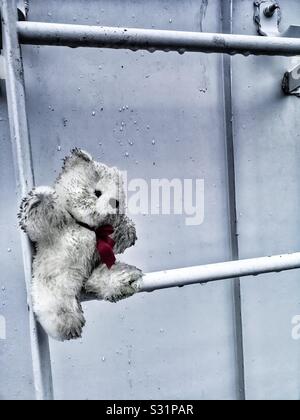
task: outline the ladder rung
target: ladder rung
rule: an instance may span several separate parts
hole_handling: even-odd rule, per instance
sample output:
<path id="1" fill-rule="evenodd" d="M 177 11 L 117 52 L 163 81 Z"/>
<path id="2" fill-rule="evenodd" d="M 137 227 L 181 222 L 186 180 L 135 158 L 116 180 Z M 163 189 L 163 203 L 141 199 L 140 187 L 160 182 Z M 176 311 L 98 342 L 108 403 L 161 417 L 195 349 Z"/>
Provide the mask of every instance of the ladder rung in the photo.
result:
<path id="1" fill-rule="evenodd" d="M 148 50 L 152 52 L 159 50 L 165 51 L 192 52 L 242 54 L 291 56 L 300 55 L 300 38 L 266 37 L 248 35 L 237 35 L 217 33 L 207 33 L 163 30 L 123 28 L 51 23 L 27 22 L 18 22 L 17 26 L 20 42 L 24 44 L 39 45 L 50 45 L 76 47 L 90 47 L 124 49 L 139 50 Z"/>

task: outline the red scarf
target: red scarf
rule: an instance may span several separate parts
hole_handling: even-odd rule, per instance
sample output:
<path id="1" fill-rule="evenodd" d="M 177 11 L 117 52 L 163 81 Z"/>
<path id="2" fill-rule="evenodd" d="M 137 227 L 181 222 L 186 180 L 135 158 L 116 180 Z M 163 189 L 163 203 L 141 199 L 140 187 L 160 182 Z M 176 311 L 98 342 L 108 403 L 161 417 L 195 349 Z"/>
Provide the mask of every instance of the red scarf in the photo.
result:
<path id="1" fill-rule="evenodd" d="M 97 244 L 96 246 L 100 256 L 102 263 L 106 264 L 109 270 L 112 266 L 113 266 L 116 260 L 113 249 L 115 242 L 112 238 L 108 237 L 115 232 L 113 226 L 109 225 L 104 225 L 97 229 L 96 232 Z"/>

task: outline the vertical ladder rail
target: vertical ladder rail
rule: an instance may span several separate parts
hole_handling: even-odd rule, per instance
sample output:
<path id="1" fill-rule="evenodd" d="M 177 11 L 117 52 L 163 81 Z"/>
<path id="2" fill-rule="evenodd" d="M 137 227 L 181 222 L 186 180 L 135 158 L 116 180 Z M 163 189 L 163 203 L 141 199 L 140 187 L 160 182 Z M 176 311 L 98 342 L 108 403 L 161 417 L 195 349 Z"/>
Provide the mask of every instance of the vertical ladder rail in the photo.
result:
<path id="1" fill-rule="evenodd" d="M 1 0 L 1 8 L 3 49 L 6 66 L 6 87 L 9 121 L 14 164 L 16 176 L 17 190 L 19 200 L 31 190 L 34 185 L 34 179 L 28 123 L 26 111 L 24 77 L 22 57 L 17 32 L 17 5 L 16 0 Z M 22 234 L 21 239 L 21 243 L 23 258 L 25 281 L 27 290 L 31 347 L 35 395 L 37 400 L 49 400 L 53 399 L 52 377 L 50 355 L 48 338 L 37 322 L 33 313 L 30 297 L 30 286 L 32 274 L 32 250 L 30 242 L 26 235 Z"/>

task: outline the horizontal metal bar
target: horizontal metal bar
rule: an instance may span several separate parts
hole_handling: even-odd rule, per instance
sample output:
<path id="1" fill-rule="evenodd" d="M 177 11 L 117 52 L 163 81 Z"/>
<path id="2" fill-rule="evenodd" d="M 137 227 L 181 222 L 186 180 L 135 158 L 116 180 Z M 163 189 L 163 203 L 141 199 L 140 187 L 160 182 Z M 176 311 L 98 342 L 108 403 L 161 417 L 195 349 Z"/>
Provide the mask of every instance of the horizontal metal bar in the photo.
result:
<path id="1" fill-rule="evenodd" d="M 145 274 L 139 285 L 138 292 L 150 292 L 157 290 L 175 287 L 181 287 L 194 284 L 205 284 L 211 282 L 248 276 L 256 276 L 262 274 L 291 270 L 300 268 L 300 252 L 296 253 L 288 254 L 240 260 L 197 266 L 169 270 L 149 273 Z M 97 299 L 94 295 L 83 293 L 81 296 L 81 302 L 89 301 Z"/>
<path id="2" fill-rule="evenodd" d="M 253 55 L 269 55 L 292 56 L 300 55 L 300 38 L 267 37 L 213 33 L 205 33 L 161 30 L 106 27 L 64 24 L 29 22 L 18 22 L 18 31 L 20 42 L 24 44 L 39 45 L 50 45 L 76 47 L 93 47 L 138 50 L 142 49 L 152 52 L 159 50 L 165 51 L 192 52 L 219 53 Z"/>
<path id="3" fill-rule="evenodd" d="M 184 286 L 199 283 L 205 283 L 234 278 L 249 276 L 256 276 L 256 275 L 300 268 L 300 252 L 289 254 L 232 261 L 206 265 L 183 268 L 151 273 L 145 275 L 140 284 L 139 292 L 150 292 L 159 289 Z"/>

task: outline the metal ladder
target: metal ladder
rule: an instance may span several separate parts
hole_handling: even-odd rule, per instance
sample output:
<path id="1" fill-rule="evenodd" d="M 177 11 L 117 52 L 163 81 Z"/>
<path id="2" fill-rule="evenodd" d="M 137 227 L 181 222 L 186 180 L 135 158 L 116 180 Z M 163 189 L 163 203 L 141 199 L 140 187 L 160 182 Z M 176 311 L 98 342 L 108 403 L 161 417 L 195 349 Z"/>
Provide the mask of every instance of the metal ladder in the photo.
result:
<path id="1" fill-rule="evenodd" d="M 157 50 L 168 51 L 177 51 L 181 54 L 189 52 L 240 54 L 295 56 L 300 55 L 300 39 L 277 36 L 265 37 L 216 33 L 212 34 L 187 32 L 90 26 L 20 21 L 20 15 L 24 17 L 27 9 L 16 0 L 0 0 L 2 23 L 3 60 L 4 68 L 2 72 L 6 82 L 6 87 L 10 129 L 18 193 L 20 199 L 34 186 L 34 178 L 29 131 L 27 119 L 23 67 L 20 44 L 65 46 L 72 47 L 95 47 L 137 50 L 143 49 L 153 52 Z M 160 289 L 198 283 L 206 283 L 219 280 L 236 278 L 239 282 L 240 277 L 300 268 L 300 252 L 296 253 L 276 256 L 239 260 L 234 237 L 235 233 L 235 221 L 234 221 L 231 234 L 234 261 L 146 274 L 140 286 L 140 292 L 147 292 Z M 31 306 L 29 289 L 31 280 L 32 249 L 28 238 L 21 234 L 25 280 L 28 296 L 29 316 L 33 370 L 36 398 L 40 400 L 53 399 L 53 392 L 49 346 L 48 339 L 35 319 Z M 238 281 L 235 291 L 235 299 L 240 300 L 240 286 Z M 240 316 L 237 312 L 236 321 L 241 322 Z M 242 338 L 240 337 L 240 351 L 242 352 Z M 234 216 L 234 202 L 231 215 Z M 234 170 L 230 176 L 234 178 Z"/>

